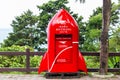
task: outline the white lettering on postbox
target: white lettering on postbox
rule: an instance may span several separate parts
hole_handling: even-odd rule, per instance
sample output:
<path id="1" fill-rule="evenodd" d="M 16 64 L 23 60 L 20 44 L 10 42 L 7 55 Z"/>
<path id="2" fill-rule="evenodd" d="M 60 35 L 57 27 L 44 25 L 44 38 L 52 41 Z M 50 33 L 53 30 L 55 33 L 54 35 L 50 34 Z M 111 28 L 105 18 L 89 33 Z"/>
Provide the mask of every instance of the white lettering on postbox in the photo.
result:
<path id="1" fill-rule="evenodd" d="M 66 62 L 66 59 L 57 59 L 57 62 Z"/>
<path id="2" fill-rule="evenodd" d="M 71 28 L 70 28 L 67 26 L 60 26 L 56 28 L 56 32 L 63 33 L 67 33 L 72 31 Z"/>

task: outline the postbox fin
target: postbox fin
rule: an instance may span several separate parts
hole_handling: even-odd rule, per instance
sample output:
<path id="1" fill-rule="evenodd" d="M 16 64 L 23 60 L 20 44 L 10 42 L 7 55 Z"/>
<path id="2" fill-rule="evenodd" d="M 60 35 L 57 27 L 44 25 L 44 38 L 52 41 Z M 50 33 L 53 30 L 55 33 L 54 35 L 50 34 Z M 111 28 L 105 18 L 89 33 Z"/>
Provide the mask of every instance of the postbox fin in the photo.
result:
<path id="1" fill-rule="evenodd" d="M 85 61 L 80 51 L 79 51 L 78 64 L 79 68 L 78 66 L 78 70 L 86 72 L 87 75 L 87 69 Z"/>
<path id="2" fill-rule="evenodd" d="M 42 59 L 39 66 L 38 73 L 39 74 L 44 71 L 47 71 L 48 70 L 48 66 L 47 62 L 48 64 L 47 57 L 47 51 L 42 58 Z"/>

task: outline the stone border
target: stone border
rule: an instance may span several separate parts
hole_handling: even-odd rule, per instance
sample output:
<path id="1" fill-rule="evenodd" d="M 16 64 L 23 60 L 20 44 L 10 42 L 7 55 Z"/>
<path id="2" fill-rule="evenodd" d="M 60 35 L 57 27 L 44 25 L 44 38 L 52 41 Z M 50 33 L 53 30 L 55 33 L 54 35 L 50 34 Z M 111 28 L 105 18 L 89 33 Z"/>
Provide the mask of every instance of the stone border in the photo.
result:
<path id="1" fill-rule="evenodd" d="M 110 73 L 109 73 L 106 75 L 101 75 L 97 73 L 92 73 L 92 75 L 91 73 L 92 77 L 101 78 L 109 78 L 114 77 L 114 74 Z"/>

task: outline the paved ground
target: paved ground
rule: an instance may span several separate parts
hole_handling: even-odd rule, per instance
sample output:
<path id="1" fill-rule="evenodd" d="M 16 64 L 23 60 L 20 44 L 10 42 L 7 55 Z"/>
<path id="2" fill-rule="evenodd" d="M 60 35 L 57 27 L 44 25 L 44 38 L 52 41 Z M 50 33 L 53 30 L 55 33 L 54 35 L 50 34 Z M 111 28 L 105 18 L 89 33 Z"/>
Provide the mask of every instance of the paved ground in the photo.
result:
<path id="1" fill-rule="evenodd" d="M 41 75 L 33 74 L 28 74 L 30 75 L 26 74 L 0 74 L 0 80 L 64 80 L 62 79 L 47 79 L 45 78 Z M 120 75 L 115 75 L 114 77 L 110 78 L 97 78 L 89 76 L 84 76 L 80 78 L 75 78 L 77 79 L 73 78 L 75 79 L 63 79 L 66 80 L 120 80 Z"/>

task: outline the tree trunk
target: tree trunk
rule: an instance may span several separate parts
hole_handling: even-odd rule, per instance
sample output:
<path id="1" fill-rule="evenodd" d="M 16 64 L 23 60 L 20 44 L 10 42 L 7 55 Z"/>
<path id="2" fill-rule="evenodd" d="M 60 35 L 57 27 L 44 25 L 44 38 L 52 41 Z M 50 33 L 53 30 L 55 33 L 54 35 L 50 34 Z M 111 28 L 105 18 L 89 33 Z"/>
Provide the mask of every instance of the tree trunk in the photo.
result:
<path id="1" fill-rule="evenodd" d="M 108 66 L 108 34 L 110 22 L 110 18 L 111 8 L 111 0 L 103 0 L 103 13 L 102 11 L 103 17 L 102 24 L 103 28 L 102 26 L 101 39 L 101 46 L 100 59 L 100 69 L 99 73 L 102 75 L 106 75 L 107 74 Z"/>

